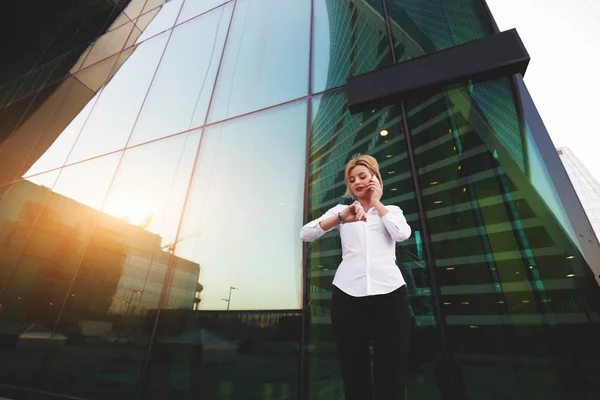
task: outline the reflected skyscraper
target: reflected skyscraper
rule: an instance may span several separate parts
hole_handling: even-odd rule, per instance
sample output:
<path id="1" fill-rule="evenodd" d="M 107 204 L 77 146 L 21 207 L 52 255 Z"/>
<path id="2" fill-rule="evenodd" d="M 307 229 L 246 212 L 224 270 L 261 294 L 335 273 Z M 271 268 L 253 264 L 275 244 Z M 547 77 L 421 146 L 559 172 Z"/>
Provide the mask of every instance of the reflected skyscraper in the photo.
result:
<path id="1" fill-rule="evenodd" d="M 557 152 L 562 162 L 579 198 L 597 236 L 600 236 L 600 185 L 598 182 L 582 163 L 568 147 L 558 147 Z"/>
<path id="2" fill-rule="evenodd" d="M 354 153 L 372 154 L 380 161 L 385 203 L 401 206 L 414 235 L 397 246 L 396 261 L 407 282 L 413 323 L 407 397 L 428 399 L 513 398 L 587 398 L 597 391 L 596 374 L 600 358 L 594 342 L 600 332 L 600 254 L 597 238 L 567 177 L 521 76 L 511 58 L 504 66 L 470 63 L 468 56 L 454 57 L 452 66 L 430 61 L 501 37 L 484 0 L 286 0 L 109 0 L 57 5 L 54 12 L 26 1 L 43 32 L 36 38 L 16 28 L 15 41 L 0 62 L 0 396 L 17 399 L 44 396 L 87 399 L 263 399 L 336 400 L 344 396 L 330 321 L 331 284 L 342 254 L 336 231 L 307 246 L 299 241 L 300 226 L 339 203 L 346 203 L 343 166 Z M 366 85 L 360 95 L 374 97 L 357 107 L 351 85 L 387 74 L 387 82 Z M 437 85 L 389 94 L 400 86 L 430 80 Z M 397 71 L 416 62 L 428 67 L 407 75 Z M 440 72 L 471 71 L 447 83 Z"/>

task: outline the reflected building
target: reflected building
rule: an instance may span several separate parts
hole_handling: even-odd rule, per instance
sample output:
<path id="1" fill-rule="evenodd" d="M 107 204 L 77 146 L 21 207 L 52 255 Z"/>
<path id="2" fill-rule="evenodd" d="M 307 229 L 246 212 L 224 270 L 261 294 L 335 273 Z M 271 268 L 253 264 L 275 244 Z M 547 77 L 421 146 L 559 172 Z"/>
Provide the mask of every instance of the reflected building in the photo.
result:
<path id="1" fill-rule="evenodd" d="M 597 237 L 600 236 L 600 185 L 598 182 L 582 163 L 568 147 L 558 147 L 557 152 L 563 164 L 576 192 L 591 223 Z"/>
<path id="2" fill-rule="evenodd" d="M 161 238 L 157 235 L 117 218 L 105 214 L 26 180 L 22 180 L 12 185 L 0 195 L 0 207 L 2 218 L 0 240 L 2 247 L 3 265 L 8 264 L 15 245 L 24 235 L 36 210 L 44 209 L 36 220 L 37 232 L 28 238 L 27 247 L 22 251 L 19 267 L 11 271 L 6 268 L 2 272 L 12 274 L 12 284 L 2 287 L 2 317 L 5 321 L 24 318 L 33 323 L 46 314 L 45 308 L 58 308 L 64 298 L 64 292 L 67 288 L 62 279 L 75 275 L 72 269 L 78 262 L 72 256 L 76 254 L 75 248 L 81 243 L 79 238 L 89 232 L 93 232 L 86 243 L 88 256 L 78 265 L 76 284 L 70 291 L 69 306 L 88 314 L 91 319 L 106 319 L 109 314 L 142 315 L 157 305 L 172 254 L 161 248 Z M 166 303 L 173 309 L 194 309 L 201 288 L 198 279 L 200 271 L 199 264 L 174 257 L 175 264 Z"/>
<path id="3" fill-rule="evenodd" d="M 37 395 L 84 399 L 263 399 L 336 400 L 344 395 L 330 320 L 331 284 L 342 254 L 336 230 L 306 246 L 297 238 L 301 225 L 345 200 L 344 165 L 355 152 L 378 158 L 384 180 L 384 203 L 400 206 L 412 228 L 413 237 L 397 246 L 396 259 L 407 283 L 413 324 L 407 397 L 447 400 L 494 398 L 588 398 L 600 389 L 596 381 L 600 357 L 595 341 L 600 333 L 600 249 L 596 237 L 524 84 L 521 71 L 506 67 L 466 73 L 460 79 L 395 97 L 384 94 L 407 78 L 435 80 L 445 65 L 430 60 L 501 37 L 484 0 L 443 1 L 391 0 L 109 0 L 56 6 L 54 12 L 26 1 L 43 31 L 36 39 L 19 27 L 0 68 L 0 397 L 22 399 Z M 392 74 L 385 84 L 371 84 L 362 92 L 375 95 L 360 108 L 352 100 L 352 83 L 416 63 L 430 63 L 426 74 Z M 468 70 L 467 57 L 456 57 L 456 66 Z"/>

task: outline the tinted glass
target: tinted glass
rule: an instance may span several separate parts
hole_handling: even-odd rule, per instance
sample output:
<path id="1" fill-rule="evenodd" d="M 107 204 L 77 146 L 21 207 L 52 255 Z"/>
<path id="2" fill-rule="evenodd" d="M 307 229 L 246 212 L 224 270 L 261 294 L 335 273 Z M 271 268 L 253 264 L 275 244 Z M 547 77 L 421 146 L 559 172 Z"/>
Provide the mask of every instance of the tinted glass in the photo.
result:
<path id="1" fill-rule="evenodd" d="M 8 182 L 16 180 L 25 174 L 39 173 L 54 168 L 62 166 L 67 153 L 62 153 L 63 159 L 55 155 L 40 161 L 39 159 L 75 115 L 91 98 L 93 94 L 88 88 L 76 79 L 71 77 L 55 88 L 42 104 L 12 132 L 10 137 L 0 145 L 0 182 Z M 59 148 L 66 148 L 74 142 L 66 140 L 59 144 Z M 38 160 L 38 164 L 31 167 Z M 69 136 L 73 139 L 73 135 Z"/>
<path id="2" fill-rule="evenodd" d="M 213 9 L 228 1 L 226 0 L 186 0 L 177 21 L 178 24 L 180 24 L 195 17 Z"/>
<path id="3" fill-rule="evenodd" d="M 166 45 L 170 32 L 167 32 L 141 44 L 119 70 L 110 82 L 102 91 L 91 112 L 68 158 L 68 164 L 124 148 L 128 140 Z"/>
<path id="4" fill-rule="evenodd" d="M 169 269 L 167 281 L 143 395 L 144 399 L 160 399 L 178 396 L 226 399 L 296 398 L 298 393 L 299 363 L 299 342 L 301 330 L 301 245 L 297 236 L 301 225 L 305 155 L 300 149 L 305 149 L 307 108 L 306 101 L 301 101 L 205 128 L 179 235 L 169 250 L 174 253 Z M 174 375 L 175 380 L 163 378 Z"/>
<path id="5" fill-rule="evenodd" d="M 350 200 L 343 197 L 345 191 L 344 166 L 351 156 L 357 153 L 372 155 L 379 161 L 384 185 L 383 203 L 389 205 L 397 205 L 402 208 L 413 231 L 412 237 L 397 246 L 397 264 L 407 283 L 410 298 L 413 333 L 411 337 L 410 372 L 407 383 L 407 394 L 411 396 L 435 399 L 439 397 L 445 380 L 440 349 L 440 332 L 435 319 L 430 276 L 422 236 L 422 228 L 418 216 L 414 188 L 407 155 L 400 107 L 389 107 L 351 115 L 347 108 L 344 90 L 321 96 L 313 100 L 310 164 L 310 184 L 309 189 L 310 213 L 308 219 L 315 219 L 337 204 L 349 204 Z M 310 399 L 339 399 L 343 393 L 335 343 L 331 329 L 330 312 L 332 281 L 341 259 L 341 249 L 338 232 L 334 230 L 311 244 L 309 248 L 309 272 L 310 321 L 308 351 L 309 367 L 308 385 Z"/>
<path id="6" fill-rule="evenodd" d="M 179 14 L 184 0 L 171 0 L 161 7 L 159 8 L 155 8 L 139 17 L 136 24 L 139 29 L 141 29 L 142 33 L 137 39 L 136 43 L 139 43 L 164 31 L 173 27 Z"/>
<path id="7" fill-rule="evenodd" d="M 77 139 L 99 95 L 95 95 L 71 121 L 58 135 L 55 140 L 23 176 L 26 177 L 63 166 L 73 145 Z M 69 97 L 69 102 L 73 102 L 73 97 Z"/>
<path id="8" fill-rule="evenodd" d="M 355 2 L 343 0 L 316 0 L 314 4 L 313 39 L 313 73 L 312 92 L 317 93 L 332 88 L 344 85 L 348 77 L 363 73 L 393 64 L 392 57 L 380 0 L 374 0 Z"/>
<path id="9" fill-rule="evenodd" d="M 478 85 L 456 88 L 432 97 L 413 97 L 407 104 L 409 119 L 430 239 L 442 297 L 444 314 L 453 355 L 468 397 L 477 398 L 489 396 L 491 388 L 503 398 L 536 397 L 560 399 L 580 396 L 582 389 L 567 382 L 564 377 L 575 373 L 574 361 L 597 363 L 592 337 L 598 330 L 598 301 L 600 290 L 588 265 L 571 233 L 574 229 L 566 218 L 552 182 L 545 180 L 545 166 L 536 155 L 537 145 L 520 121 L 508 78 Z M 583 386 L 591 384 L 591 376 L 577 373 Z M 565 337 L 578 337 L 576 341 L 565 347 Z M 503 376 L 503 385 L 497 385 L 498 376 Z"/>
<path id="10" fill-rule="evenodd" d="M 73 338 L 72 331 L 56 332 L 56 324 L 88 244 L 98 212 L 70 198 L 70 194 L 76 195 L 81 190 L 85 190 L 85 183 L 92 179 L 96 181 L 96 193 L 100 196 L 105 196 L 118 161 L 117 154 L 89 162 L 94 164 L 84 176 L 67 167 L 59 177 L 57 171 L 49 174 L 48 179 L 37 176 L 30 181 L 24 180 L 15 183 L 2 193 L 2 202 L 7 208 L 2 213 L 1 231 L 4 238 L 1 264 L 0 319 L 6 345 L 2 347 L 1 368 L 1 381 L 7 384 L 46 387 L 39 377 L 53 349 L 65 346 L 68 340 Z M 96 174 L 88 174 L 93 170 Z"/>
<path id="11" fill-rule="evenodd" d="M 203 125 L 214 84 L 214 82 L 234 4 L 230 3 L 175 28 L 156 74 L 133 133 L 130 143 L 133 145 Z"/>
<path id="12" fill-rule="evenodd" d="M 310 0 L 292 0 L 283 2 L 275 0 L 241 0 L 236 2 L 231 29 L 228 37 L 209 116 L 209 122 L 218 121 L 299 98 L 307 94 L 308 82 L 310 32 Z"/>
<path id="13" fill-rule="evenodd" d="M 51 190 L 39 185 L 51 183 L 50 178 L 19 182 L 3 193 L 2 202 L 13 208 L 16 224 L 7 218 L 2 224 L 5 234 L 27 233 L 26 240 L 16 241 L 6 249 L 2 270 L 3 281 L 1 298 L 3 322 L 14 329 L 8 334 L 17 335 L 17 350 L 5 354 L 4 365 L 21 361 L 20 377 L 8 370 L 3 377 L 4 382 L 39 387 L 45 390 L 70 394 L 74 396 L 130 399 L 135 395 L 151 332 L 146 320 L 157 309 L 171 255 L 169 251 L 175 239 L 201 133 L 196 131 L 64 168 Z M 195 283 L 199 272 L 198 264 L 186 262 L 185 270 L 196 274 Z M 181 304 L 180 296 L 175 296 L 175 304 Z"/>
<path id="14" fill-rule="evenodd" d="M 442 0 L 433 0 L 425 2 L 418 0 L 386 0 L 397 59 L 400 62 L 484 37 L 493 33 L 489 24 L 480 0 L 464 0 L 449 2 Z"/>

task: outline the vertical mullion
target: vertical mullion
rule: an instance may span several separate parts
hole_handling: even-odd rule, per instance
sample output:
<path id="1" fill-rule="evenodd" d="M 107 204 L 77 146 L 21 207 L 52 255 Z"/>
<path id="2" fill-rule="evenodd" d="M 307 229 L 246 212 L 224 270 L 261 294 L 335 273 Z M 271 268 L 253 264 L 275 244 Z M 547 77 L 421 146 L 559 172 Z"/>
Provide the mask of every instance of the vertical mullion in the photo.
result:
<path id="1" fill-rule="evenodd" d="M 389 21 L 389 15 L 387 7 L 387 3 L 386 0 L 381 0 L 383 9 L 384 15 L 383 15 L 386 27 L 391 54 L 392 56 L 393 64 L 396 64 L 397 62 L 394 43 L 393 36 L 391 28 L 391 25 Z"/>
<path id="2" fill-rule="evenodd" d="M 303 273 L 302 280 L 303 284 L 302 289 L 303 296 L 302 301 L 302 329 L 300 341 L 299 364 L 299 383 L 298 400 L 308 400 L 309 396 L 309 363 L 306 357 L 306 351 L 308 344 L 310 333 L 310 263 L 309 258 L 310 252 L 310 248 L 308 243 L 302 242 L 302 269 Z M 310 182 L 310 163 L 311 141 L 312 113 L 312 100 L 313 84 L 312 80 L 313 64 L 314 34 L 314 0 L 310 0 L 309 54 L 308 86 L 306 132 L 305 155 L 305 171 L 304 190 L 303 213 L 303 224 L 308 222 L 310 210 L 310 192 L 309 188 Z"/>
<path id="3" fill-rule="evenodd" d="M 411 130 L 408 123 L 408 117 L 405 106 L 404 101 L 400 101 L 400 105 L 407 151 L 415 193 L 415 198 L 417 202 L 417 208 L 418 216 L 421 222 L 421 229 L 423 233 L 423 244 L 426 256 L 427 264 L 430 276 L 433 296 L 437 316 L 437 320 L 440 330 L 441 347 L 445 370 L 446 377 L 448 377 L 449 399 L 459 399 L 460 395 L 458 390 L 459 384 L 455 378 L 457 370 L 451 354 L 447 337 L 447 326 L 443 314 L 441 296 L 441 292 L 437 278 L 435 267 L 435 258 L 433 257 L 429 235 L 426 224 L 426 214 L 424 208 L 420 184 L 418 178 L 418 170 L 416 166 L 411 134 Z M 384 12 L 384 16 L 393 63 L 396 64 L 397 60 L 387 5 L 387 0 L 381 0 Z"/>
<path id="4" fill-rule="evenodd" d="M 165 303 L 170 281 L 174 266 L 175 253 L 178 241 L 181 234 L 181 229 L 185 217 L 191 189 L 193 183 L 204 134 L 203 130 L 199 141 L 189 181 L 181 214 L 180 216 L 172 252 L 167 269 L 157 308 L 157 312 L 150 336 L 148 348 L 146 352 L 136 395 L 135 399 L 140 399 L 142 395 L 147 371 L 149 365 L 161 313 L 161 310 Z M 237 2 L 234 0 L 230 19 L 219 62 L 215 79 L 204 122 L 201 129 L 204 130 L 207 121 L 215 91 L 228 40 L 235 13 Z M 183 10 L 184 5 L 183 3 L 179 13 Z"/>
<path id="5" fill-rule="evenodd" d="M 440 333 L 441 347 L 444 364 L 445 374 L 448 380 L 446 383 L 448 387 L 442 387 L 443 392 L 448 388 L 448 399 L 460 399 L 461 397 L 458 390 L 459 384 L 455 378 L 458 373 L 449 346 L 448 339 L 447 326 L 442 308 L 441 292 L 436 274 L 435 259 L 433 255 L 428 231 L 426 223 L 426 215 L 423 203 L 421 190 L 412 142 L 411 131 L 408 122 L 408 118 L 404 102 L 403 100 L 400 104 L 407 151 L 415 193 L 415 199 L 417 203 L 417 211 L 423 235 L 423 244 L 426 256 L 427 265 L 430 276 L 432 290 Z"/>

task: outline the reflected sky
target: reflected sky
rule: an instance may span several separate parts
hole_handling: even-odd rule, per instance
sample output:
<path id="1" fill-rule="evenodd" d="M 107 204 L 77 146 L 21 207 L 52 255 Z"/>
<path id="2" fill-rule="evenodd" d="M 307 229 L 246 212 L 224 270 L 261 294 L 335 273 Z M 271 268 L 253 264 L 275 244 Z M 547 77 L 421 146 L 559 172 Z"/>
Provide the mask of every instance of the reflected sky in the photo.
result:
<path id="1" fill-rule="evenodd" d="M 154 9 L 140 17 L 141 23 L 138 22 L 138 27 L 148 24 L 136 42 L 138 44 L 157 34 L 167 30 L 174 26 L 184 0 L 171 0 L 164 5 L 159 9 Z M 146 20 L 150 21 L 149 24 Z"/>
<path id="2" fill-rule="evenodd" d="M 307 95 L 310 40 L 310 0 L 300 0 L 277 1 L 271 0 L 239 0 L 237 2 L 209 117 L 209 122 L 214 122 L 301 97 Z"/>
<path id="3" fill-rule="evenodd" d="M 158 0 L 142 11 L 139 4 L 131 3 L 128 12 L 140 17 L 135 26 L 144 29 L 135 46 L 119 57 L 125 62 L 115 64 L 118 70 L 62 132 L 56 141 L 25 175 L 31 182 L 52 188 L 56 193 L 156 234 L 164 251 L 171 251 L 175 243 L 177 257 L 200 265 L 200 282 L 203 286 L 201 309 L 226 309 L 229 286 L 240 287 L 233 295 L 230 309 L 301 309 L 301 243 L 297 236 L 302 221 L 307 103 L 303 101 L 224 123 L 193 131 L 204 123 L 234 7 L 234 2 L 173 0 L 160 7 Z M 308 89 L 310 0 L 298 0 L 284 3 L 270 0 L 239 0 L 212 104 L 211 120 L 227 118 L 305 96 Z M 114 62 L 103 61 L 77 71 L 76 77 L 91 76 L 106 77 Z M 329 33 L 327 9 L 323 8 L 320 29 Z M 182 217 L 185 200 L 195 160 L 196 165 L 185 212 Z M 324 36 L 322 56 L 328 59 L 329 41 Z M 116 27 L 108 34 L 121 40 L 118 30 L 126 27 Z M 203 134 L 199 157 L 195 158 Z M 170 30 L 178 16 L 178 26 Z"/>
<path id="4" fill-rule="evenodd" d="M 153 77 L 156 68 L 162 55 L 170 33 L 167 32 L 143 43 L 138 47 L 113 78 L 109 84 L 104 88 L 95 105 L 76 142 L 66 163 L 74 163 L 95 156 L 124 148 L 127 142 Z"/>
<path id="5" fill-rule="evenodd" d="M 99 92 L 69 124 L 50 147 L 23 176 L 27 177 L 57 168 L 62 167 L 79 134 L 93 107 L 99 95 Z"/>
<path id="6" fill-rule="evenodd" d="M 301 245 L 298 234 L 302 221 L 303 190 L 306 134 L 305 128 L 307 107 L 306 100 L 296 103 L 210 127 L 205 130 L 204 135 L 176 252 L 177 256 L 201 264 L 200 282 L 204 285 L 201 309 L 224 309 L 230 285 L 240 289 L 232 294 L 231 309 L 301 309 Z"/>
<path id="7" fill-rule="evenodd" d="M 230 3 L 175 28 L 156 74 L 140 115 L 134 129 L 130 145 L 134 145 L 200 126 L 204 123 L 225 39 L 233 7 Z"/>

